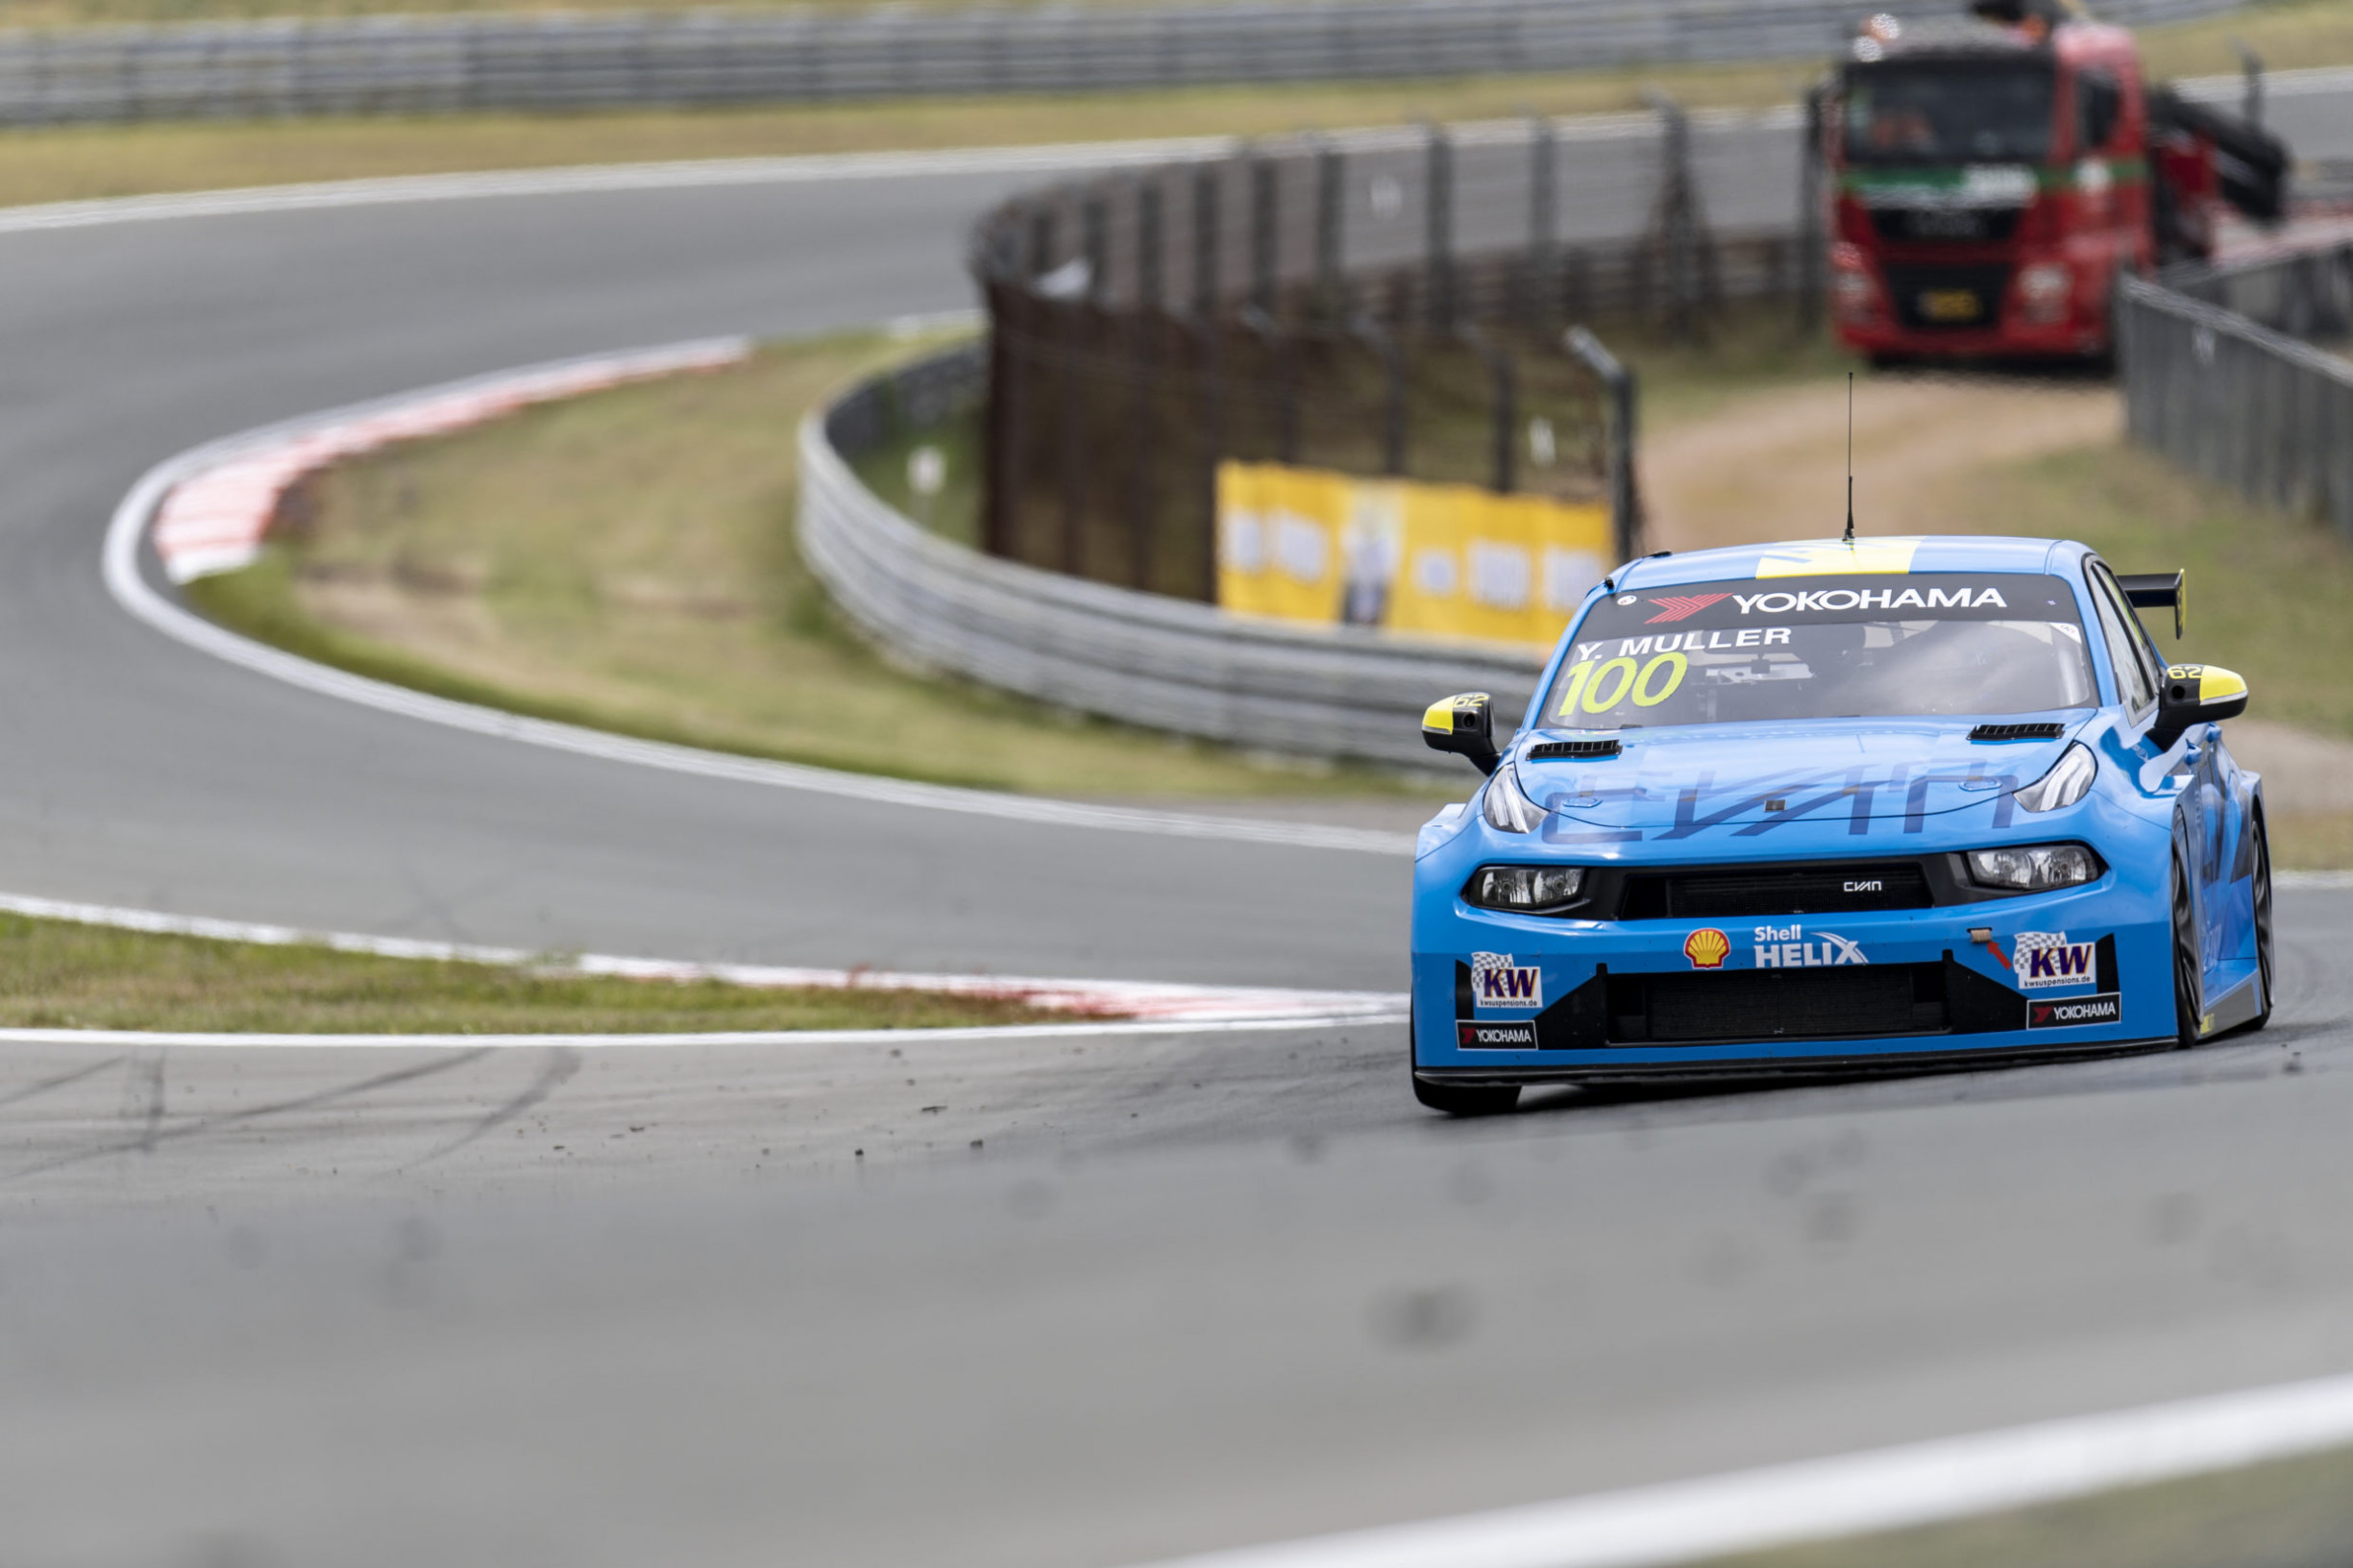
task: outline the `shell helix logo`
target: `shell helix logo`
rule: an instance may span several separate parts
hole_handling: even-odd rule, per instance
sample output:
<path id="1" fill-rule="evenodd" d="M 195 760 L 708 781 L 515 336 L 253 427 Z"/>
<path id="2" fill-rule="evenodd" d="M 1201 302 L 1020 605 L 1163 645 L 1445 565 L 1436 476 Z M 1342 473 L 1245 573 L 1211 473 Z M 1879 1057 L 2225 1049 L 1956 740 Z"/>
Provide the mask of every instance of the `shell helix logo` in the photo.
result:
<path id="1" fill-rule="evenodd" d="M 1695 969 L 1720 969 L 1730 950 L 1730 942 L 1726 933 L 1716 928 L 1702 928 L 1691 933 L 1683 944 L 1682 951 Z"/>

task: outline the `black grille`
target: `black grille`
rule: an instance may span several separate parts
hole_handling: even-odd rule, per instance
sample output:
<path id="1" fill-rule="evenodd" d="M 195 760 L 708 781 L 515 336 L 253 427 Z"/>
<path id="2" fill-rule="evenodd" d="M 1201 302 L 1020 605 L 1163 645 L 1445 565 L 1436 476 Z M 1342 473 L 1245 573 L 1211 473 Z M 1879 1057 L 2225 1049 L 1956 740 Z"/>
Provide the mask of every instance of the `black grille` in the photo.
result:
<path id="1" fill-rule="evenodd" d="M 1524 755 L 1530 760 L 1567 758 L 1597 760 L 1613 758 L 1621 754 L 1621 743 L 1615 739 L 1603 739 L 1541 743 L 1531 747 Z"/>
<path id="2" fill-rule="evenodd" d="M 1749 870 L 1630 873 L 1625 878 L 1618 919 L 1736 919 L 1930 907 L 1936 902 L 1928 880 L 1916 861 Z"/>
<path id="3" fill-rule="evenodd" d="M 1969 737 L 1973 742 L 1999 742 L 2058 739 L 2065 731 L 2065 726 L 2057 722 L 2010 723 L 1985 723 L 1974 726 Z"/>
<path id="4" fill-rule="evenodd" d="M 1909 329 L 1926 331 L 1988 330 L 1998 326 L 2010 270 L 2007 264 L 1970 266 L 1890 265 L 1886 268 L 1888 288 L 1900 322 Z"/>
<path id="5" fill-rule="evenodd" d="M 2004 243 L 2014 236 L 2022 208 L 1952 208 L 1898 207 L 1875 208 L 1871 214 L 1874 230 L 1879 237 L 1896 243 L 1933 244 Z"/>
<path id="6" fill-rule="evenodd" d="M 1874 1037 L 1943 1032 L 1949 1026 L 1943 964 L 1934 963 L 1781 970 L 1609 976 L 1609 1039 L 1614 1042 L 1693 1042 Z"/>

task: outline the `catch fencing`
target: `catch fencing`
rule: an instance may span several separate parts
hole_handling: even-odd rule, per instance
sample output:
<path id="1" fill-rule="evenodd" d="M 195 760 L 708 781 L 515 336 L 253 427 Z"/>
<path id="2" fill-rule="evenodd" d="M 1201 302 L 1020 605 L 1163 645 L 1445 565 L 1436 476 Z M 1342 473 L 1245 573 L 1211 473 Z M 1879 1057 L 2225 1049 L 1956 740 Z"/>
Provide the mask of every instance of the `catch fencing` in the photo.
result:
<path id="1" fill-rule="evenodd" d="M 1491 691 L 1507 723 L 1532 698 L 1543 659 L 1531 651 L 1434 646 L 1349 626 L 1307 627 L 1232 617 L 1201 603 L 1088 581 L 974 553 L 934 535 L 891 508 L 860 482 L 851 462 L 882 442 L 935 427 L 976 404 L 985 391 L 986 350 L 971 344 L 867 380 L 800 430 L 800 537 L 803 553 L 839 606 L 868 634 L 896 656 L 1062 706 L 1254 748 L 1432 767 L 1412 718 L 1437 696 L 1464 690 Z"/>
<path id="2" fill-rule="evenodd" d="M 2353 541 L 2353 362 L 2308 340 L 2343 342 L 2353 331 L 2353 243 L 2262 256 L 2222 267 L 2182 269 L 2156 282 L 2123 279 L 2120 315 L 2120 357 L 2130 436 L 2201 476 L 2262 504 L 2330 521 L 2341 536 Z"/>
<path id="3" fill-rule="evenodd" d="M 1581 323 L 1602 320 L 1701 337 L 1732 303 L 1775 301 L 1800 331 L 1818 321 L 1824 273 L 1819 194 L 1801 110 L 1689 116 L 1661 99 L 1650 114 L 1424 127 L 1252 144 L 1234 157 L 1110 176 L 1009 201 L 976 228 L 971 262 L 989 305 L 992 354 L 981 543 L 990 553 L 1094 579 L 1198 599 L 1212 598 L 1215 568 L 1214 474 L 1221 460 L 1269 462 L 1608 504 L 1622 559 L 1638 551 L 1634 381 Z"/>
<path id="4" fill-rule="evenodd" d="M 1473 76 L 1705 61 L 1825 59 L 1841 47 L 1867 8 L 1843 0 L 1296 0 L 1191 7 L 1053 6 L 940 10 L 905 8 L 276 19 L 0 33 L 0 124 L 686 106 L 1129 90 L 1199 85 Z M 2234 8 L 2230 0 L 2107 0 L 2101 13 L 2125 24 L 2212 15 Z"/>

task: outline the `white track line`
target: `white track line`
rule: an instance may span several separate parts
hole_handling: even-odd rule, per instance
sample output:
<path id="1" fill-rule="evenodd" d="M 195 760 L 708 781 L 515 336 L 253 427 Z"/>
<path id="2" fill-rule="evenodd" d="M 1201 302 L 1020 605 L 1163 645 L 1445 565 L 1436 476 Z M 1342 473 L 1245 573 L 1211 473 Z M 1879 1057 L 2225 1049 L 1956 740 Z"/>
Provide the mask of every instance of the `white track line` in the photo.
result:
<path id="1" fill-rule="evenodd" d="M 132 223 L 455 201 L 1035 172 L 1175 161 L 1230 154 L 1238 144 L 1229 137 L 1192 137 L 1119 142 L 687 160 L 374 178 L 40 204 L 0 209 L 0 233 L 89 228 Z"/>
<path id="2" fill-rule="evenodd" d="M 1959 1519 L 2292 1457 L 2353 1443 L 2353 1377 L 2336 1377 L 1581 1498 L 1271 1546 L 1186 1556 L 1154 1568 L 1642 1568 Z"/>
<path id="3" fill-rule="evenodd" d="M 1121 1024 L 1137 1020 L 1190 1025 L 1402 1018 L 1409 998 L 1402 994 L 1118 981 L 715 964 L 605 955 L 546 955 L 514 948 L 342 933 L 306 932 L 291 927 L 0 894 L 0 912 L 146 932 L 273 945 L 314 943 L 337 950 L 407 960 L 463 962 L 657 981 L 713 980 L 748 988 L 924 992 L 1016 1001 L 1080 1014 L 1115 1015 Z M 17 1031 L 0 1038 L 89 1037 L 86 1031 Z"/>
<path id="4" fill-rule="evenodd" d="M 556 750 L 716 779 L 1063 828 L 1082 828 L 1311 849 L 1409 856 L 1413 835 L 1337 826 L 1158 812 L 919 783 L 716 752 L 667 743 L 636 739 L 436 697 L 331 668 L 229 631 L 169 600 L 148 583 L 139 566 L 142 544 L 161 503 L 177 486 L 226 464 L 250 462 L 274 449 L 313 440 L 337 428 L 397 416 L 417 404 L 499 395 L 513 385 L 536 383 L 616 356 L 597 355 L 478 377 L 285 421 L 206 443 L 163 461 L 144 475 L 116 509 L 104 546 L 103 572 L 108 591 L 126 611 L 170 637 L 227 662 L 320 694 L 425 722 Z M 733 339 L 637 351 L 644 356 L 717 353 Z"/>
<path id="5" fill-rule="evenodd" d="M 2281 889 L 2316 890 L 2335 890 L 2353 889 L 2353 870 L 2303 870 L 2274 872 L 2274 884 Z"/>
<path id="6" fill-rule="evenodd" d="M 1120 1020 L 934 1028 L 610 1034 L 312 1034 L 0 1028 L 0 1044 L 56 1044 L 146 1048 L 402 1048 L 474 1049 L 860 1045 L 943 1043 L 999 1041 L 1044 1041 L 1169 1035 L 1184 1036 L 1279 1032 L 1404 1021 L 1403 1010 L 1385 1017 L 1360 1015 L 1214 1020 Z"/>

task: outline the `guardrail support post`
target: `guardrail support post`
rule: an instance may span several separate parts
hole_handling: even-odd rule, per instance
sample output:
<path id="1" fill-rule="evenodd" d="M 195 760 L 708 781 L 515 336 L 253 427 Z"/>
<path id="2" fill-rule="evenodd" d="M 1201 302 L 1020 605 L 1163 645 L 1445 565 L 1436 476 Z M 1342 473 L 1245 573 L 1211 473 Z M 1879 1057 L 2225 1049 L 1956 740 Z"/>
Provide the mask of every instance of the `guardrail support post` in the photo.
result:
<path id="1" fill-rule="evenodd" d="M 1215 313 L 1221 290 L 1219 275 L 1219 208 L 1221 196 L 1220 167 L 1214 163 L 1204 163 L 1195 169 L 1192 183 L 1193 259 L 1192 298 L 1195 314 L 1206 316 Z"/>
<path id="2" fill-rule="evenodd" d="M 1278 168 L 1274 161 L 1255 152 L 1250 159 L 1252 220 L 1252 263 L 1251 303 L 1261 313 L 1271 316 L 1276 308 L 1279 235 L 1279 202 Z"/>
<path id="3" fill-rule="evenodd" d="M 1643 524 L 1635 462 L 1638 435 L 1638 383 L 1635 373 L 1619 361 L 1587 328 L 1573 328 L 1563 339 L 1566 350 L 1597 375 L 1610 395 L 1609 483 L 1613 527 L 1620 560 L 1630 561 L 1641 553 Z"/>
<path id="4" fill-rule="evenodd" d="M 1157 177 L 1148 175 L 1137 188 L 1137 307 L 1131 330 L 1132 444 L 1128 502 L 1132 584 L 1140 589 L 1150 588 L 1158 563 L 1156 519 L 1159 497 L 1154 476 L 1156 391 L 1154 338 L 1164 306 L 1162 192 Z"/>
<path id="5" fill-rule="evenodd" d="M 1327 139 L 1316 150 L 1316 272 L 1320 310 L 1329 321 L 1344 320 L 1348 307 L 1344 272 L 1345 155 Z"/>
<path id="6" fill-rule="evenodd" d="M 1557 231 L 1557 135 L 1550 116 L 1535 115 L 1530 120 L 1530 199 L 1528 273 L 1533 298 L 1528 325 L 1538 332 L 1547 331 L 1556 320 L 1560 302 L 1560 257 Z"/>
<path id="7" fill-rule="evenodd" d="M 1444 127 L 1433 124 L 1427 127 L 1425 148 L 1427 252 L 1426 257 L 1427 317 L 1433 331 L 1443 332 L 1452 329 L 1457 313 L 1456 283 L 1454 265 L 1454 191 L 1452 140 Z"/>
<path id="8" fill-rule="evenodd" d="M 1824 186 L 1825 93 L 1820 87 L 1807 93 L 1805 104 L 1805 142 L 1802 157 L 1797 233 L 1796 321 L 1801 332 L 1810 336 L 1822 327 L 1826 242 Z"/>

